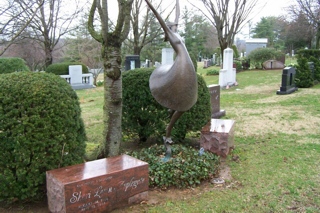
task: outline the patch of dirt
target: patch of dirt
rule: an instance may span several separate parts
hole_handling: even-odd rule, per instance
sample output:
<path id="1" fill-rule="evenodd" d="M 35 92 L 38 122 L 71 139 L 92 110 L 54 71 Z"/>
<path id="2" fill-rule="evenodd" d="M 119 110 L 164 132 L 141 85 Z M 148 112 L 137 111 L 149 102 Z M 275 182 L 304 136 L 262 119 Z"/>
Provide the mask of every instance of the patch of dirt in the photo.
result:
<path id="1" fill-rule="evenodd" d="M 199 186 L 195 188 L 181 189 L 166 189 L 168 190 L 155 189 L 149 190 L 148 200 L 143 202 L 139 204 L 124 208 L 114 210 L 113 213 L 127 213 L 125 212 L 138 213 L 143 212 L 143 210 L 147 210 L 150 206 L 160 205 L 158 204 L 164 203 L 168 201 L 185 200 L 198 196 L 206 192 L 216 190 L 222 190 L 228 188 L 234 187 L 238 185 L 237 181 L 233 181 L 231 173 L 231 170 L 225 161 L 222 160 L 220 166 L 218 177 L 226 182 L 222 184 L 212 184 L 211 181 L 205 181 Z"/>

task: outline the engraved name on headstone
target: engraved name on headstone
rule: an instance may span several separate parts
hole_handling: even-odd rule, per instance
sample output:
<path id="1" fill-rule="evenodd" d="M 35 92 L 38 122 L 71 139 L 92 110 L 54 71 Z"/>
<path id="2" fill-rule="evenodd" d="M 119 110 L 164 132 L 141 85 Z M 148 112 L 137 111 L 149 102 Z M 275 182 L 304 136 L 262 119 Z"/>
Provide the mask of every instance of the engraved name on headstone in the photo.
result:
<path id="1" fill-rule="evenodd" d="M 122 155 L 115 157 L 102 159 L 68 167 L 47 171 L 47 186 L 48 204 L 50 212 L 86 212 L 86 213 L 111 211 L 116 208 L 132 204 L 147 199 L 148 193 L 148 165 L 147 163 L 126 155 Z"/>

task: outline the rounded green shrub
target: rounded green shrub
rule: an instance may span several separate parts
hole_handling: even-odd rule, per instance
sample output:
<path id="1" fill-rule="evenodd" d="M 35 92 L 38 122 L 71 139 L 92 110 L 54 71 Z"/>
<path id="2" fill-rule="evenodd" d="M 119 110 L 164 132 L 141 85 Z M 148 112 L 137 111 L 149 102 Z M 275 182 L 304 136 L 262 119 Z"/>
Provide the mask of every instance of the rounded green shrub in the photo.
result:
<path id="1" fill-rule="evenodd" d="M 154 68 L 141 68 L 124 72 L 122 79 L 123 87 L 123 103 L 122 126 L 123 131 L 126 134 L 134 134 L 138 135 L 140 141 L 145 141 L 152 135 L 163 135 L 165 131 L 166 124 L 165 119 L 169 114 L 166 109 L 159 104 L 153 97 L 151 94 L 149 86 L 149 78 Z"/>
<path id="2" fill-rule="evenodd" d="M 284 54 L 272 48 L 258 48 L 254 50 L 248 55 L 248 59 L 250 60 L 251 64 L 253 64 L 255 68 L 260 69 L 263 67 L 262 65 L 265 61 L 279 58 Z"/>
<path id="3" fill-rule="evenodd" d="M 127 134 L 135 134 L 139 136 L 140 141 L 144 141 L 151 136 L 159 137 L 164 135 L 166 126 L 170 122 L 168 109 L 163 107 L 152 97 L 149 86 L 149 78 L 154 68 L 142 69 L 144 68 L 128 71 L 123 74 L 123 110 L 122 125 L 123 131 Z M 172 136 L 175 141 L 178 141 L 184 139 L 188 131 L 199 131 L 209 120 L 211 116 L 210 96 L 209 91 L 203 78 L 198 74 L 198 101 L 190 110 L 184 113 L 174 126 L 172 132 Z"/>
<path id="4" fill-rule="evenodd" d="M 89 73 L 88 68 L 88 67 L 81 63 L 77 62 L 65 62 L 61 63 L 57 63 L 49 65 L 46 69 L 46 72 L 51 73 L 53 73 L 57 75 L 68 75 L 69 73 L 69 66 L 72 65 L 81 65 L 82 67 L 82 73 Z"/>
<path id="5" fill-rule="evenodd" d="M 31 200 L 44 195 L 45 189 L 46 171 L 53 169 L 83 162 L 85 151 L 85 143 L 86 137 L 84 124 L 81 118 L 81 110 L 77 95 L 68 84 L 65 80 L 58 76 L 52 74 L 27 72 L 17 72 L 15 73 L 0 75 L 0 148 L 1 152 L 0 157 L 0 200 L 12 201 L 13 200 Z"/>
<path id="6" fill-rule="evenodd" d="M 167 162 L 163 162 L 161 159 L 164 157 L 165 149 L 163 145 L 154 145 L 150 147 L 142 149 L 137 152 L 133 151 L 128 153 L 129 155 L 139 159 L 148 163 L 149 165 L 149 186 L 162 188 L 175 187 L 182 188 L 193 187 L 201 183 L 201 181 L 209 179 L 213 177 L 219 167 L 219 157 L 214 154 L 209 152 L 205 152 L 201 155 L 199 155 L 199 151 L 191 147 L 187 147 L 180 145 L 173 145 L 172 148 L 173 155 L 171 159 Z"/>
<path id="7" fill-rule="evenodd" d="M 0 74 L 10 73 L 20 71 L 30 71 L 30 70 L 26 64 L 26 63 L 23 59 L 19 58 L 0 58 Z"/>

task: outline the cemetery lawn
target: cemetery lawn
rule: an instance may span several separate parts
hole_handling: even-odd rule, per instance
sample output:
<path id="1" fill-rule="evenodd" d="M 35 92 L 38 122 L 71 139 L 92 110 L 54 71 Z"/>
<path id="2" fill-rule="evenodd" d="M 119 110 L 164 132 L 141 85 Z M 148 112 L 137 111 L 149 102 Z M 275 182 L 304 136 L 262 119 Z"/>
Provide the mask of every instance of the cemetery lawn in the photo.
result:
<path id="1" fill-rule="evenodd" d="M 197 188 L 184 190 L 172 189 L 166 191 L 152 190 L 149 195 L 150 199 L 147 203 L 128 208 L 116 210 L 115 212 L 230 212 L 320 212 L 320 101 L 320 84 L 306 89 L 302 88 L 289 95 L 276 95 L 276 91 L 280 89 L 282 70 L 263 71 L 257 70 L 237 73 L 237 79 L 239 86 L 221 91 L 221 109 L 227 110 L 224 119 L 232 119 L 236 121 L 235 132 L 235 149 L 225 162 L 230 171 L 231 178 L 227 179 L 226 184 L 222 186 L 216 186 L 209 183 L 205 183 Z M 103 129 L 100 125 L 102 102 L 101 88 L 78 92 L 80 99 L 89 140 L 88 152 L 97 141 L 101 141 L 100 133 Z M 218 76 L 204 76 L 208 85 L 218 83 Z M 205 75 L 206 70 L 202 69 L 199 65 L 198 73 Z"/>
<path id="2" fill-rule="evenodd" d="M 149 190 L 149 201 L 130 207 L 116 210 L 113 212 L 179 212 L 183 213 L 206 212 L 224 212 L 228 213 L 241 212 L 320 212 L 320 96 L 320 84 L 311 88 L 301 89 L 289 95 L 276 95 L 276 91 L 280 88 L 282 70 L 276 70 L 268 71 L 256 70 L 237 73 L 238 86 L 221 91 L 221 109 L 226 110 L 226 115 L 223 119 L 230 119 L 235 120 L 235 148 L 224 164 L 227 174 L 221 174 L 226 180 L 225 185 L 214 185 L 209 182 L 203 183 L 199 187 L 181 190 L 177 189 L 169 189 L 165 191 L 157 190 Z M 80 101 L 88 138 L 87 153 L 87 158 L 94 158 L 94 151 L 102 140 L 102 120 L 103 88 L 99 87 L 94 89 L 77 91 Z M 0 208 L 0 212 L 28 212 L 39 213 L 48 211 L 46 201 L 39 203 L 15 206 L 10 209 L 4 209 Z M 208 85 L 218 83 L 218 76 L 204 76 Z M 122 150 L 126 150 L 130 141 L 129 137 L 124 139 Z M 204 75 L 206 71 L 199 66 L 198 73 Z"/>

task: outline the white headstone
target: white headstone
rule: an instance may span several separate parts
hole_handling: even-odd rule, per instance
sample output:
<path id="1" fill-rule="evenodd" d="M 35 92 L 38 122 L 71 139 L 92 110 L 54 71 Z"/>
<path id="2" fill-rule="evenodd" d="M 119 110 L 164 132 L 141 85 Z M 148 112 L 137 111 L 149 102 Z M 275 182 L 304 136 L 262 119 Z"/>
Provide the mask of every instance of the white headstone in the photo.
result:
<path id="1" fill-rule="evenodd" d="M 222 87 L 231 86 L 235 84 L 236 80 L 236 70 L 237 69 L 233 68 L 233 51 L 231 48 L 227 48 L 224 50 L 223 67 L 220 71 L 219 78 L 219 85 Z"/>
<path id="2" fill-rule="evenodd" d="M 80 65 L 70 65 L 69 68 L 69 74 L 71 78 L 71 85 L 74 84 L 82 84 L 82 66 Z"/>
<path id="3" fill-rule="evenodd" d="M 163 48 L 162 51 L 162 62 L 161 64 L 163 65 L 168 64 L 170 65 L 174 63 L 174 52 L 173 48 Z"/>

